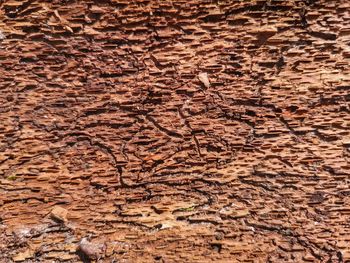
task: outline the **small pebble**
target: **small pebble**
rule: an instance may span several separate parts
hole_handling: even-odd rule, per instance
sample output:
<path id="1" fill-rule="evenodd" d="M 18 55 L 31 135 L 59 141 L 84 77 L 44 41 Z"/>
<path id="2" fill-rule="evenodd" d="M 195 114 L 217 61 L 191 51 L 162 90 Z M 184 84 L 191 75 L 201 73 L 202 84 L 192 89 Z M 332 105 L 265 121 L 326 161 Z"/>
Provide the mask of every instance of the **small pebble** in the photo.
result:
<path id="1" fill-rule="evenodd" d="M 202 82 L 205 87 L 208 88 L 210 87 L 210 83 L 208 78 L 208 74 L 206 73 L 199 73 L 198 75 L 198 79 Z"/>
<path id="2" fill-rule="evenodd" d="M 66 222 L 67 220 L 67 218 L 68 210 L 59 206 L 55 206 L 52 210 L 50 214 L 51 218 L 57 221 L 62 222 Z"/>

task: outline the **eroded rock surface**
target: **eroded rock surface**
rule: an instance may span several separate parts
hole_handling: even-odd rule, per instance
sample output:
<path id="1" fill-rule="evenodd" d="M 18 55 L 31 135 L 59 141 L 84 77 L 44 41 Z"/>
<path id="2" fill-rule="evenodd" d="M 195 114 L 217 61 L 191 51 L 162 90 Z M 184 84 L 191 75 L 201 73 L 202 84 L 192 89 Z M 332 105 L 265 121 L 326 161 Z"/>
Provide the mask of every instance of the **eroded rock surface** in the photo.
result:
<path id="1" fill-rule="evenodd" d="M 350 261 L 350 188 L 350 94 L 350 2 L 346 0 L 287 0 L 225 1 L 191 0 L 158 1 L 148 0 L 58 1 L 38 0 L 16 1 L 4 0 L 0 5 L 0 262 L 81 262 L 77 249 L 86 236 L 90 244 L 104 247 L 88 259 L 103 262 L 335 262 Z"/>

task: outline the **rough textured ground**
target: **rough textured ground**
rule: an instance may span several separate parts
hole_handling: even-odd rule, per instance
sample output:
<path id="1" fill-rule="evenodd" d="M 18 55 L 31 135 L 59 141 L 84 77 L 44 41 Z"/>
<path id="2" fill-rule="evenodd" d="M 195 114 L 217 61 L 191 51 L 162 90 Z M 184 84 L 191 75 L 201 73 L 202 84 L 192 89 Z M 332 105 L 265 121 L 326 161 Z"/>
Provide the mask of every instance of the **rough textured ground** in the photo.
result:
<path id="1" fill-rule="evenodd" d="M 82 1 L 2 0 L 0 4 L 0 200 L 0 262 L 78 262 L 84 261 L 117 262 L 350 262 L 350 103 L 350 4 L 348 0 L 290 0 L 223 1 L 217 0 L 120 0 Z"/>

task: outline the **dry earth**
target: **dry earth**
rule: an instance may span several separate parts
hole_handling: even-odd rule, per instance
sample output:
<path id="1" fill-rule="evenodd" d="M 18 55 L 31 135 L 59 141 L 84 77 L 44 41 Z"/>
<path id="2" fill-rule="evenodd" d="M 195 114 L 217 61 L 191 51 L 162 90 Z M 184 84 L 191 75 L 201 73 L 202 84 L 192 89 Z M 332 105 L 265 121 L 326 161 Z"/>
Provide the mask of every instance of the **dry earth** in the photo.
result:
<path id="1" fill-rule="evenodd" d="M 203 0 L 80 0 L 25 0 L 21 1 L 3 0 L 0 4 L 0 179 L 0 262 L 252 262 L 350 262 L 350 12 L 350 2 L 346 0 L 257 0 L 253 1 Z"/>

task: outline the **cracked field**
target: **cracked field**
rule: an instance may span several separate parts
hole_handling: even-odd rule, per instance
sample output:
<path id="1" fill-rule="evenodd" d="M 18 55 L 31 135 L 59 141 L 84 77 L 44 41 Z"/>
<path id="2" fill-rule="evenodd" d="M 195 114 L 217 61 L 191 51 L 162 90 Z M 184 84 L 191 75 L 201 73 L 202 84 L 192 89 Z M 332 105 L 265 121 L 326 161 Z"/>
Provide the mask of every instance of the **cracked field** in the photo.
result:
<path id="1" fill-rule="evenodd" d="M 192 262 L 350 262 L 350 2 L 346 0 L 171 0 L 167 1 L 153 0 L 2 0 L 0 4 L 0 262 Z"/>

